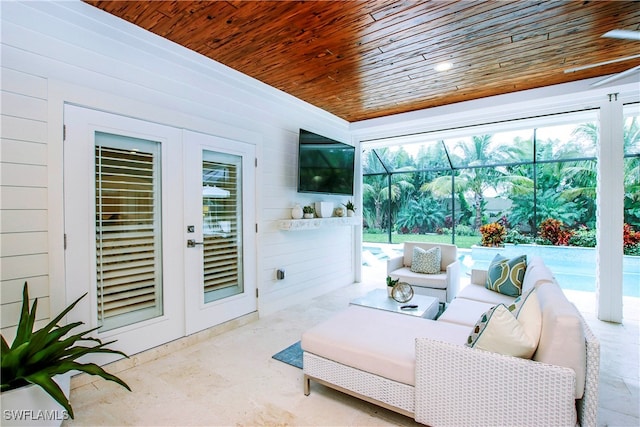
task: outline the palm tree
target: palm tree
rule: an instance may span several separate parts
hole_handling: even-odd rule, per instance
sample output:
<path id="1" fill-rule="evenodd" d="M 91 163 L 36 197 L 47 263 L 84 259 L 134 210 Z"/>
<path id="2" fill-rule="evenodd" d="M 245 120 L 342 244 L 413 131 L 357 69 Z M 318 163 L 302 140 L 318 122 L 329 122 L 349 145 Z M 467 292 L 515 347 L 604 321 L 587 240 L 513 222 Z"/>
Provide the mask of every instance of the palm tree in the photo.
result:
<path id="1" fill-rule="evenodd" d="M 640 224 L 640 124 L 637 116 L 630 116 L 626 118 L 623 130 L 623 142 L 624 152 L 626 156 L 624 167 L 624 183 L 625 189 L 624 212 L 624 219 L 628 224 Z M 573 170 L 569 169 L 568 172 L 574 175 L 578 175 L 577 183 L 580 183 L 576 188 L 567 193 L 567 197 L 574 197 L 583 196 L 595 200 L 597 176 L 596 166 L 593 161 L 588 165 L 581 165 Z M 597 123 L 591 122 L 580 125 L 571 133 L 577 137 L 585 140 L 594 145 L 599 143 L 599 128 Z M 636 152 L 637 156 L 628 156 Z"/>
<path id="2" fill-rule="evenodd" d="M 381 229 L 385 228 L 385 218 L 387 225 L 391 223 L 393 213 L 397 211 L 403 198 L 415 189 L 413 185 L 409 180 L 413 166 L 397 167 L 397 163 L 406 162 L 406 151 L 398 150 L 395 154 L 387 148 L 371 150 L 366 154 L 364 163 L 369 173 L 374 172 L 379 174 L 365 176 L 363 187 L 364 214 L 372 224 L 374 228 Z M 387 208 L 391 201 L 391 213 Z M 389 187 L 389 175 L 392 179 Z"/>
<path id="3" fill-rule="evenodd" d="M 494 188 L 501 174 L 493 167 L 482 167 L 483 164 L 494 163 L 503 158 L 512 150 L 508 147 L 495 147 L 495 150 L 490 150 L 492 135 L 473 136 L 469 141 L 461 141 L 456 144 L 454 151 L 462 153 L 457 156 L 455 164 L 465 165 L 467 167 L 456 170 L 454 192 L 468 194 L 473 198 L 472 206 L 475 212 L 474 227 L 477 231 L 482 224 L 482 217 L 485 204 L 484 193 L 490 188 Z M 423 192 L 430 191 L 436 196 L 445 197 L 451 195 L 451 176 L 441 176 L 428 183 L 424 184 L 419 190 Z"/>

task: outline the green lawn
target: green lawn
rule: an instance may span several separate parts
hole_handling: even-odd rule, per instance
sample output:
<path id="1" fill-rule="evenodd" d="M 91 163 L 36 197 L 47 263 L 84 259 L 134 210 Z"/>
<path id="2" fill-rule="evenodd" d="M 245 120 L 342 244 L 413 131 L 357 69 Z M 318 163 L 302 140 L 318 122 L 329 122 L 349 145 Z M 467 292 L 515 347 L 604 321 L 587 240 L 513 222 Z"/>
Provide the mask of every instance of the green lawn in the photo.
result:
<path id="1" fill-rule="evenodd" d="M 392 233 L 392 242 L 396 244 L 408 241 L 414 241 L 438 243 L 451 243 L 452 236 L 448 235 L 430 234 L 426 235 L 412 234 L 398 234 Z M 455 244 L 460 248 L 466 248 L 470 249 L 472 245 L 476 245 L 480 244 L 481 238 L 480 236 L 456 236 Z M 376 243 L 388 243 L 388 235 L 386 234 L 363 233 L 363 242 Z"/>

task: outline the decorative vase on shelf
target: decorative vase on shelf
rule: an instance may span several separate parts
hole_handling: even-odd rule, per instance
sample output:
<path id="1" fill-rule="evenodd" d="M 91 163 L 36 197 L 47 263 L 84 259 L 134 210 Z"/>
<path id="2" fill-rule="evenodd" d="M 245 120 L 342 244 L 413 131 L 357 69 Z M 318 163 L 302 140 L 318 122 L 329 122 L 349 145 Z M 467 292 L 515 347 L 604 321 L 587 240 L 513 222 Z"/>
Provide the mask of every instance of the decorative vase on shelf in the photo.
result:
<path id="1" fill-rule="evenodd" d="M 353 217 L 355 214 L 354 210 L 348 209 L 347 212 L 347 217 Z"/>
<path id="2" fill-rule="evenodd" d="M 335 209 L 335 216 L 339 217 L 343 217 L 344 215 L 344 209 L 339 207 Z"/>
<path id="3" fill-rule="evenodd" d="M 314 214 L 312 213 L 307 213 L 303 214 L 304 218 L 307 219 L 312 219 L 314 218 Z"/>
<path id="4" fill-rule="evenodd" d="M 299 219 L 303 218 L 303 211 L 302 207 L 298 204 L 297 204 L 292 208 L 291 213 L 292 220 L 293 219 Z"/>
<path id="5" fill-rule="evenodd" d="M 315 212 L 319 218 L 328 218 L 332 216 L 334 210 L 334 206 L 332 202 L 315 202 Z"/>

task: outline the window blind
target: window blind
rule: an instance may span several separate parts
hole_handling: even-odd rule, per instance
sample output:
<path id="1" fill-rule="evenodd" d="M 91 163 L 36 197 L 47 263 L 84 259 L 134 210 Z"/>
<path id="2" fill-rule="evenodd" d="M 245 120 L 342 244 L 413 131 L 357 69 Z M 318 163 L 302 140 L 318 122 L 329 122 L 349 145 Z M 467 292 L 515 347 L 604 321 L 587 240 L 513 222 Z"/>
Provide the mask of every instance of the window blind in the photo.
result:
<path id="1" fill-rule="evenodd" d="M 95 153 L 96 223 L 96 248 L 98 321 L 103 331 L 148 319 L 162 314 L 161 306 L 160 217 L 158 143 L 113 135 L 97 133 Z"/>
<path id="2" fill-rule="evenodd" d="M 240 157 L 205 151 L 203 163 L 203 183 L 204 251 L 203 260 L 205 302 L 243 292 L 242 277 L 241 230 L 241 202 Z"/>

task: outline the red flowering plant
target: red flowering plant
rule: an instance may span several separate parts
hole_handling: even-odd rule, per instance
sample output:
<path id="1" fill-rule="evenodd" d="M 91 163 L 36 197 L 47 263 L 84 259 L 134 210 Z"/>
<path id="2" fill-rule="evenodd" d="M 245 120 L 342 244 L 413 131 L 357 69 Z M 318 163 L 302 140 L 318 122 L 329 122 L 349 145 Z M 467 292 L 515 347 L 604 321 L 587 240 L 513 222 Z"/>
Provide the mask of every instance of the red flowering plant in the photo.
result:
<path id="1" fill-rule="evenodd" d="M 625 250 L 630 249 L 640 244 L 640 232 L 636 232 L 630 224 L 624 223 L 623 228 L 623 245 Z"/>
<path id="2" fill-rule="evenodd" d="M 479 230 L 482 235 L 482 246 L 492 247 L 496 247 L 503 246 L 503 242 L 506 236 L 506 230 L 504 226 L 497 222 L 486 224 L 481 226 Z"/>
<path id="3" fill-rule="evenodd" d="M 574 234 L 572 230 L 568 229 L 562 221 L 550 218 L 548 218 L 541 223 L 539 229 L 540 237 L 552 245 L 563 246 L 569 245 L 569 241 Z"/>

